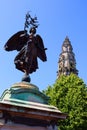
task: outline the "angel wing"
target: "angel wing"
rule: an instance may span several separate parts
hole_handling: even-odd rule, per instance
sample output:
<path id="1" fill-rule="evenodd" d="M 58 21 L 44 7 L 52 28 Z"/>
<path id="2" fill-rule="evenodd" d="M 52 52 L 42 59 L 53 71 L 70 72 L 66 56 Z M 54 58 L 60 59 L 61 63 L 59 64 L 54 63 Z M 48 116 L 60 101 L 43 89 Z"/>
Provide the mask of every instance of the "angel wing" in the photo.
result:
<path id="1" fill-rule="evenodd" d="M 7 51 L 11 51 L 15 50 L 20 51 L 25 44 L 26 44 L 27 40 L 27 36 L 25 35 L 25 31 L 20 31 L 16 33 L 6 42 L 5 46 L 4 44 L 4 49 Z M 23 35 L 23 36 L 22 37 L 22 35 Z"/>
<path id="2" fill-rule="evenodd" d="M 40 35 L 36 35 L 36 39 L 37 49 L 37 55 L 42 61 L 46 61 L 47 59 L 45 51 L 47 48 L 44 48 L 44 46 L 42 38 L 41 39 Z"/>

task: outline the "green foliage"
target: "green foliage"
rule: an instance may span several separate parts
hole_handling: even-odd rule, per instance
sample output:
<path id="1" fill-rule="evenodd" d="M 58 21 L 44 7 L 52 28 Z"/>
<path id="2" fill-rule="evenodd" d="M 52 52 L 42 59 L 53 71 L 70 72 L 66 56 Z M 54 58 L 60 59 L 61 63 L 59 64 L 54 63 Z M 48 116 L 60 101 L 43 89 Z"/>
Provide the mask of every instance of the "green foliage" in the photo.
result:
<path id="1" fill-rule="evenodd" d="M 81 79 L 77 76 L 74 74 L 72 74 L 68 76 L 62 76 L 58 79 L 56 80 L 55 84 L 52 85 L 54 86 L 50 86 L 45 90 L 44 91 L 45 94 L 50 97 L 50 101 L 49 102 L 50 104 L 55 106 L 64 113 L 67 113 L 68 114 L 68 118 L 66 120 L 62 121 L 60 121 L 58 122 L 60 127 L 59 126 L 59 130 L 86 130 L 87 128 L 87 88 L 82 79 Z"/>

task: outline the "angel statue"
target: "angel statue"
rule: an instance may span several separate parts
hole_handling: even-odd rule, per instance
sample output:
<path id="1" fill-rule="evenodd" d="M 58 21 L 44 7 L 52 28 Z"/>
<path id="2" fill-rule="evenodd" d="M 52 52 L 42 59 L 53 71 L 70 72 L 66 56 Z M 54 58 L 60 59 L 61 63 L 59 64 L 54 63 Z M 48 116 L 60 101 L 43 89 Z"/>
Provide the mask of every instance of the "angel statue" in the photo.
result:
<path id="1" fill-rule="evenodd" d="M 37 58 L 40 58 L 44 63 L 47 59 L 45 51 L 47 49 L 45 48 L 44 47 L 43 41 L 40 35 L 36 34 L 36 28 L 38 27 L 37 23 L 37 19 L 36 17 L 32 18 L 29 13 L 27 13 L 26 18 L 24 29 L 25 30 L 20 31 L 15 34 L 8 40 L 4 46 L 4 49 L 7 51 L 11 51 L 15 50 L 19 51 L 19 52 L 15 58 L 14 61 L 15 67 L 19 70 L 25 73 L 24 78 L 23 76 L 22 81 L 25 81 L 30 82 L 30 78 L 29 74 L 33 73 L 34 72 L 38 69 L 38 63 Z M 30 26 L 29 33 L 28 30 L 25 28 L 29 28 Z"/>

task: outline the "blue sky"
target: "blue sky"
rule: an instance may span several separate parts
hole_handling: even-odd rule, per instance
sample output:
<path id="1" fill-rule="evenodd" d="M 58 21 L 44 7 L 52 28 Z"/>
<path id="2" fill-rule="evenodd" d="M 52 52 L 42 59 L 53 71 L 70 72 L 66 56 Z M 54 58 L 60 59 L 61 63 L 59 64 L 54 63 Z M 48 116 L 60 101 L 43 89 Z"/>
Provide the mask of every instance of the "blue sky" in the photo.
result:
<path id="1" fill-rule="evenodd" d="M 43 62 L 39 60 L 38 59 L 39 65 L 39 69 L 34 73 L 30 75 L 31 77 L 31 83 L 32 83 L 38 86 L 40 90 L 46 89 L 47 86 L 54 84 L 55 81 L 57 76 L 58 64 L 59 55 L 61 52 L 61 47 L 64 40 L 66 36 L 68 36 L 70 40 L 73 47 L 73 52 L 74 50 L 76 60 L 77 66 L 76 66 L 79 71 L 79 75 L 78 76 L 83 79 L 86 84 L 87 82 L 87 63 L 86 59 L 87 53 L 87 1 L 85 0 L 1 0 L 0 3 L 0 60 L 0 95 L 6 89 L 10 88 L 14 83 L 20 82 L 24 74 L 16 69 L 15 70 L 14 59 L 17 53 L 16 51 L 10 52 L 6 52 L 3 48 L 4 45 L 9 38 L 15 33 L 21 30 L 23 30 L 24 26 L 25 18 L 25 14 L 29 11 L 31 11 L 31 15 L 34 16 L 36 15 L 40 24 L 38 28 L 37 33 L 40 34 L 43 39 L 45 47 L 49 49 L 46 51 L 47 57 L 47 62 Z"/>

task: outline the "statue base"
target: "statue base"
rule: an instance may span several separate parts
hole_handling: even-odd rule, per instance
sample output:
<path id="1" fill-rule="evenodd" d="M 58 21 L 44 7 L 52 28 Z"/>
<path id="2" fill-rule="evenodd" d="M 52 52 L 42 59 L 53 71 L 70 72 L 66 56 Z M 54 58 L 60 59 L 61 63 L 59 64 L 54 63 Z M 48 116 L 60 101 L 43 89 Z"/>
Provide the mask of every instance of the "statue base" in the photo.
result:
<path id="1" fill-rule="evenodd" d="M 3 93 L 4 97 L 4 100 L 14 99 L 18 99 L 24 101 L 28 101 L 35 102 L 39 103 L 48 104 L 49 97 L 46 96 L 46 95 L 39 91 L 39 88 L 35 85 L 28 82 L 23 81 L 18 83 L 13 84 L 9 90 L 7 90 Z"/>
<path id="2" fill-rule="evenodd" d="M 57 126 L 58 120 L 65 119 L 67 115 L 58 110 L 59 109 L 53 106 L 49 105 L 48 104 L 48 100 L 49 98 L 45 95 L 39 91 L 38 87 L 34 85 L 27 82 L 21 82 L 19 83 L 13 84 L 11 88 L 9 90 L 5 90 L 2 95 L 0 99 L 0 130 L 20 130 L 18 129 L 25 130 L 57 130 Z"/>

